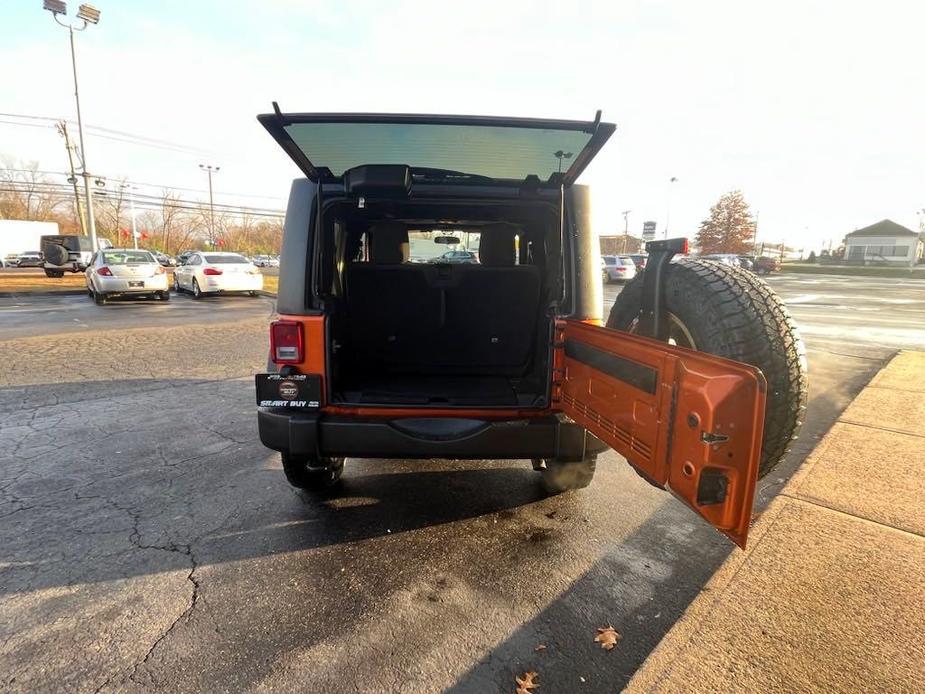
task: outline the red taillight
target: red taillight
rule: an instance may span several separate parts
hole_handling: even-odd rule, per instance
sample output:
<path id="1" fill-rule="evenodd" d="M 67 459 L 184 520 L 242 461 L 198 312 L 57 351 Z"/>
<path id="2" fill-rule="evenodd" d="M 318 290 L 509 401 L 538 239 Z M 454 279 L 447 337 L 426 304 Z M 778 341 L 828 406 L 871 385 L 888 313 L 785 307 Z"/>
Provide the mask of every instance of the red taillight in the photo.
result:
<path id="1" fill-rule="evenodd" d="M 686 256 L 689 252 L 689 239 L 685 238 L 683 242 L 682 251 L 680 252 Z"/>
<path id="2" fill-rule="evenodd" d="M 300 322 L 282 320 L 271 323 L 270 340 L 271 360 L 277 364 L 300 364 L 303 360 L 303 339 L 302 326 Z"/>
<path id="3" fill-rule="evenodd" d="M 113 276 L 112 272 L 108 266 L 101 266 L 103 267 L 99 268 L 98 273 L 100 275 L 109 277 Z"/>
<path id="4" fill-rule="evenodd" d="M 206 267 L 203 271 L 203 275 L 212 276 L 221 275 L 223 271 L 221 269 L 209 267 Z"/>
<path id="5" fill-rule="evenodd" d="M 159 265 L 157 265 L 155 270 L 155 274 L 163 274 L 166 272 L 164 267 Z"/>

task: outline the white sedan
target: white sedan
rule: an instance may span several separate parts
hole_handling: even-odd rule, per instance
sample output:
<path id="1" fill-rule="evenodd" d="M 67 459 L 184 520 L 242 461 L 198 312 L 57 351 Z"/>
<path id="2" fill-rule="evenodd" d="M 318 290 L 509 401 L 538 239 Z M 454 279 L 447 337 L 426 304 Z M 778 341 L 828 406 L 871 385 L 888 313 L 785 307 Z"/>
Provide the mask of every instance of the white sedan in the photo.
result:
<path id="1" fill-rule="evenodd" d="M 263 276 L 255 265 L 243 256 L 235 253 L 200 251 L 190 255 L 184 264 L 174 269 L 174 288 L 176 292 L 190 291 L 196 299 L 208 294 L 234 292 L 247 292 L 254 296 L 263 288 Z"/>
<path id="2" fill-rule="evenodd" d="M 106 249 L 94 253 L 84 274 L 88 293 L 100 306 L 110 297 L 132 295 L 148 295 L 166 301 L 170 299 L 167 273 L 150 252 L 144 250 L 128 249 Z"/>

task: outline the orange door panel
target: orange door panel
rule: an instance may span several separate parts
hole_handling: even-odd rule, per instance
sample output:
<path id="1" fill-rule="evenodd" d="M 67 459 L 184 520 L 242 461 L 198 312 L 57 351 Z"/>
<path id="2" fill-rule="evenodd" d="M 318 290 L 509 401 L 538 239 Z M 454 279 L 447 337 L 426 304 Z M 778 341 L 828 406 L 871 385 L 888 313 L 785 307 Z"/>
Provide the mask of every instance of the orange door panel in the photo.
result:
<path id="1" fill-rule="evenodd" d="M 658 486 L 668 489 L 742 548 L 746 543 L 760 459 L 767 383 L 759 370 L 748 365 L 677 347 L 662 342 L 572 320 L 557 322 L 556 366 L 558 377 L 553 397 L 562 411 L 624 456 L 628 462 Z"/>

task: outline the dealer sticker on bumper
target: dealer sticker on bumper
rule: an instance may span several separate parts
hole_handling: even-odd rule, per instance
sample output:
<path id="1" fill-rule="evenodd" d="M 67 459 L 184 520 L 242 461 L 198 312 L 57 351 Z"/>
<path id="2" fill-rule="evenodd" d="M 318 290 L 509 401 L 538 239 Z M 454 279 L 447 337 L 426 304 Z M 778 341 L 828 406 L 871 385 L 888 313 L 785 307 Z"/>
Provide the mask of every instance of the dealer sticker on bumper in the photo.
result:
<path id="1" fill-rule="evenodd" d="M 261 407 L 276 407 L 310 409 L 320 407 L 321 383 L 320 376 L 308 374 L 256 374 L 255 379 L 257 404 Z"/>

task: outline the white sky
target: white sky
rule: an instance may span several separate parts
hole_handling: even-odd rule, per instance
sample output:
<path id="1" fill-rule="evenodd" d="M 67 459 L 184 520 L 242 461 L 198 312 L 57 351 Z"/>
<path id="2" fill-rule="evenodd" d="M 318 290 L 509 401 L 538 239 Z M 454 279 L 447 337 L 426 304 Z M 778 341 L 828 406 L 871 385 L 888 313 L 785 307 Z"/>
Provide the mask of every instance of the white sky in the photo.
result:
<path id="1" fill-rule="evenodd" d="M 596 226 L 602 234 L 623 230 L 622 210 L 631 209 L 630 230 L 638 235 L 645 218 L 665 222 L 669 178 L 676 175 L 671 204 L 671 231 L 691 235 L 720 194 L 739 187 L 760 216 L 759 239 L 813 248 L 886 217 L 914 229 L 925 204 L 925 5 L 914 2 L 609 2 L 600 4 L 467 2 L 311 3 L 294 0 L 257 2 L 98 0 L 102 22 L 77 37 L 84 122 L 212 151 L 210 155 L 182 153 L 93 138 L 86 143 L 92 173 L 199 189 L 206 187 L 198 163 L 220 164 L 215 190 L 279 198 L 216 196 L 219 201 L 283 208 L 289 180 L 300 173 L 254 120 L 276 100 L 289 111 L 369 111 L 466 113 L 590 119 L 598 107 L 618 131 L 580 181 L 594 185 Z M 1 0 L 0 5 L 0 112 L 74 118 L 67 32 L 56 25 L 38 0 Z M 61 139 L 50 129 L 0 124 L 0 154 L 38 161 L 43 169 L 63 170 L 67 161 Z"/>

